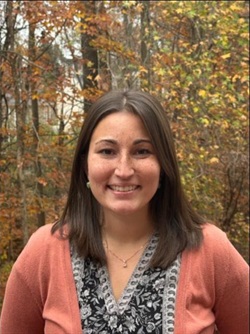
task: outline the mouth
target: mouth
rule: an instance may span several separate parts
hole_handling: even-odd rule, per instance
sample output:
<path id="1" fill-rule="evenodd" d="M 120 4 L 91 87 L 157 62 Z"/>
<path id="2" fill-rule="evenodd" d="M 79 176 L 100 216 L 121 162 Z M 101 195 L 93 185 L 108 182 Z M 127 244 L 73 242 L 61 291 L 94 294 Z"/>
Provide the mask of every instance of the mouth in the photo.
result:
<path id="1" fill-rule="evenodd" d="M 135 185 L 125 186 L 110 185 L 107 187 L 114 191 L 121 192 L 128 192 L 136 190 L 139 187 Z"/>

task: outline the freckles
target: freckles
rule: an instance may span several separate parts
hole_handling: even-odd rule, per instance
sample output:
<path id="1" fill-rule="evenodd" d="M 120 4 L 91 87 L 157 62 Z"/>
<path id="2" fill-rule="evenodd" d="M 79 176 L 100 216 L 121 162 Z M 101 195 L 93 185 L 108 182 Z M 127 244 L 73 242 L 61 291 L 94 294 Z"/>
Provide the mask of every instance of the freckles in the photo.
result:
<path id="1" fill-rule="evenodd" d="M 104 163 L 106 162 L 101 162 L 94 159 L 89 161 L 88 171 L 89 177 L 98 182 L 103 180 L 107 177 L 110 172 L 110 168 L 107 166 L 109 165 Z"/>
<path id="2" fill-rule="evenodd" d="M 144 170 L 147 170 L 148 168 L 149 173 L 154 172 L 159 172 L 160 174 L 160 168 L 158 164 L 154 162 L 148 162 L 147 165 L 142 166 L 144 167 Z"/>

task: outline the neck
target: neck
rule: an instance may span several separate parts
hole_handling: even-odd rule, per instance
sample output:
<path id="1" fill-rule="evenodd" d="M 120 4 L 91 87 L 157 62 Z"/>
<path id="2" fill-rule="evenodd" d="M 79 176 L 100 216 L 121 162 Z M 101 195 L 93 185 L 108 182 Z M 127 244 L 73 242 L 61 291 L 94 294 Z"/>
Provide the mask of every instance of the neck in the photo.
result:
<path id="1" fill-rule="evenodd" d="M 154 225 L 148 214 L 143 214 L 145 215 L 138 214 L 131 216 L 122 216 L 114 214 L 115 213 L 105 212 L 104 216 L 103 231 L 103 237 L 113 242 L 124 244 L 131 244 L 140 243 L 145 240 L 146 241 L 149 237 L 149 236 L 153 234 L 154 229 Z"/>

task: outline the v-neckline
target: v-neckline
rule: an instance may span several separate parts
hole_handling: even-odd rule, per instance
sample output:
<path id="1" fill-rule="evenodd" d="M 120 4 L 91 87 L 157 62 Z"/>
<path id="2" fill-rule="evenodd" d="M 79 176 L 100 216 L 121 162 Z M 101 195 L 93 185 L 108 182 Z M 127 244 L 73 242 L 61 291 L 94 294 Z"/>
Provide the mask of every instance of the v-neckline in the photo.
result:
<path id="1" fill-rule="evenodd" d="M 128 281 L 128 282 L 123 291 L 120 298 L 117 301 L 114 296 L 109 275 L 108 270 L 106 264 L 98 269 L 98 274 L 100 278 L 100 285 L 103 296 L 107 310 L 108 314 L 112 314 L 115 312 L 120 315 L 124 313 L 130 302 L 133 296 L 139 282 L 143 274 L 147 268 L 149 264 L 157 245 L 158 241 L 158 236 L 154 234 L 150 240 Z"/>

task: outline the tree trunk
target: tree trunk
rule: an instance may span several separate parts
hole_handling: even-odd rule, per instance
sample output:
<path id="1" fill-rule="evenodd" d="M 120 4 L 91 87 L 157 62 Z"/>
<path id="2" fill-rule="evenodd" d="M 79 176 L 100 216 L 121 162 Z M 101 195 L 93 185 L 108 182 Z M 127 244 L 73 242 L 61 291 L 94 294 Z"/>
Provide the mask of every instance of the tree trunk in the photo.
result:
<path id="1" fill-rule="evenodd" d="M 98 73 L 98 58 L 97 49 L 90 45 L 93 38 L 94 37 L 89 34 L 88 29 L 81 32 L 81 49 L 83 64 L 83 89 L 86 90 L 86 96 L 84 100 L 84 111 L 87 112 L 92 102 L 90 98 L 92 88 L 96 88 L 96 83 L 95 79 Z M 95 15 L 95 1 L 92 0 L 87 2 L 82 0 L 83 7 L 87 5 L 87 8 L 84 8 L 84 11 L 88 13 L 88 17 Z M 82 25 L 86 24 L 85 19 L 83 17 L 81 21 Z M 87 22 L 88 25 L 91 25 L 91 23 Z"/>
<path id="2" fill-rule="evenodd" d="M 149 48 L 150 38 L 150 1 L 142 1 L 142 7 L 143 9 L 141 13 L 141 62 L 146 71 L 142 72 L 141 79 L 141 87 L 150 90 L 151 83 L 150 66 L 150 52 Z"/>
<path id="3" fill-rule="evenodd" d="M 20 57 L 14 53 L 15 49 L 14 47 L 15 35 L 14 30 L 16 19 L 16 17 L 13 12 L 13 2 L 7 2 L 7 27 L 8 33 L 6 38 L 9 38 L 10 44 L 10 49 L 11 53 L 9 58 L 12 74 L 14 90 L 14 102 L 16 122 L 17 151 L 16 155 L 17 163 L 17 177 L 19 190 L 20 200 L 20 220 L 22 229 L 23 239 L 23 246 L 27 243 L 29 235 L 28 236 L 27 217 L 27 199 L 25 177 L 24 173 L 25 149 L 25 134 L 26 112 L 22 107 L 21 100 L 21 74 L 20 70 L 22 64 L 21 57 Z"/>
<path id="4" fill-rule="evenodd" d="M 36 87 L 35 76 L 33 76 L 33 71 L 34 67 L 32 64 L 35 59 L 36 55 L 35 34 L 35 27 L 34 23 L 29 23 L 29 59 L 30 61 L 28 71 L 28 77 L 27 90 L 30 94 L 31 98 L 32 122 L 33 128 L 33 147 L 34 161 L 35 167 L 34 165 L 36 179 L 35 183 L 36 195 L 36 203 L 38 208 L 37 217 L 37 226 L 39 227 L 45 225 L 45 213 L 43 207 L 43 184 L 41 183 L 42 171 L 42 166 L 39 154 L 39 124 L 40 126 L 39 117 L 39 110 Z"/>

